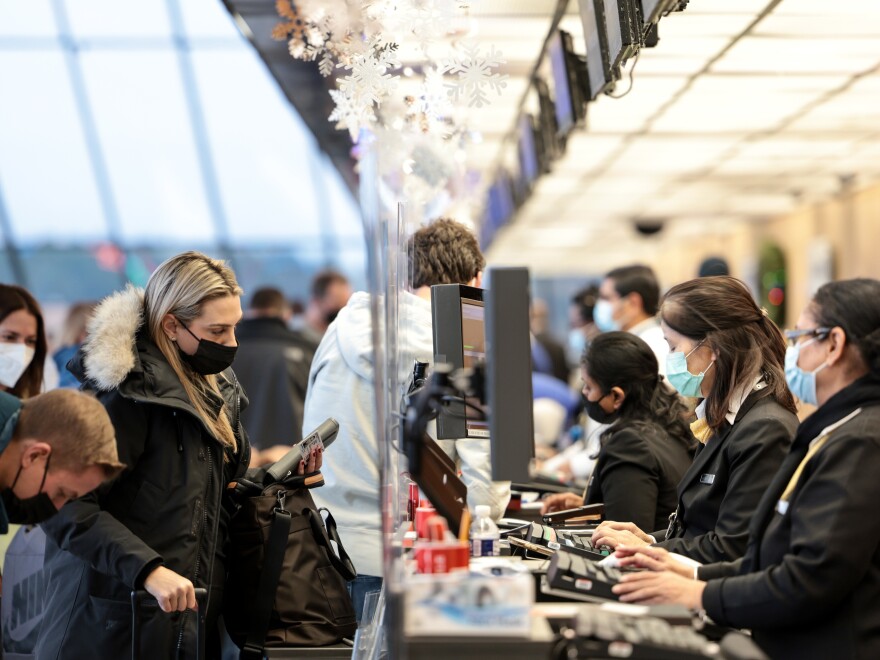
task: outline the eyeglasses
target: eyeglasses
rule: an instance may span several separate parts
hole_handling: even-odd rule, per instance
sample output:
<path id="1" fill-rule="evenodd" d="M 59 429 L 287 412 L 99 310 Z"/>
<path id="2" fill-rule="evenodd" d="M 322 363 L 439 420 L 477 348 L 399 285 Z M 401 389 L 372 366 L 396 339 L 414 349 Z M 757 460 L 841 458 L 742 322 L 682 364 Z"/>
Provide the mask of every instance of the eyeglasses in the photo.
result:
<path id="1" fill-rule="evenodd" d="M 820 327 L 816 328 L 792 330 L 788 330 L 784 332 L 788 345 L 793 346 L 797 344 L 802 337 L 815 337 L 821 340 L 823 340 L 828 337 L 832 329 L 828 327 Z"/>

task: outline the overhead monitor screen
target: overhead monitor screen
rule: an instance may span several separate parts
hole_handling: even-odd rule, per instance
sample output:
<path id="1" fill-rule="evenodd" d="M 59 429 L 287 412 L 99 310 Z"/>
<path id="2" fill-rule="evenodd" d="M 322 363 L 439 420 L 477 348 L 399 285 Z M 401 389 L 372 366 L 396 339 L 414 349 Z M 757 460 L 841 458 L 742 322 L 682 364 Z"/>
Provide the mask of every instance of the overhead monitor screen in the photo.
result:
<path id="1" fill-rule="evenodd" d="M 561 32 L 557 31 L 550 40 L 549 47 L 549 55 L 553 77 L 555 96 L 555 112 L 559 133 L 566 134 L 571 130 L 575 123 L 574 105 L 570 83 L 568 56 Z"/>
<path id="2" fill-rule="evenodd" d="M 618 0 L 598 0 L 604 3 L 604 11 L 608 44 L 609 61 L 612 67 L 616 66 L 622 58 L 622 53 L 624 45 L 620 9 L 618 5 Z"/>
<path id="3" fill-rule="evenodd" d="M 610 78 L 606 61 L 607 49 L 603 57 L 604 21 L 600 21 L 596 11 L 596 6 L 592 0 L 579 0 L 579 6 L 584 32 L 586 47 L 586 59 L 590 88 L 589 92 L 590 100 L 595 99 L 604 89 Z M 603 33 L 600 35 L 600 25 Z"/>
<path id="4" fill-rule="evenodd" d="M 655 22 L 659 19 L 660 15 L 667 4 L 667 0 L 641 0 L 642 13 L 644 24 L 648 25 Z"/>
<path id="5" fill-rule="evenodd" d="M 533 120 L 531 115 L 525 114 L 520 117 L 519 124 L 519 151 L 522 173 L 526 181 L 530 184 L 534 182 L 540 174 L 540 162 L 536 140 Z"/>

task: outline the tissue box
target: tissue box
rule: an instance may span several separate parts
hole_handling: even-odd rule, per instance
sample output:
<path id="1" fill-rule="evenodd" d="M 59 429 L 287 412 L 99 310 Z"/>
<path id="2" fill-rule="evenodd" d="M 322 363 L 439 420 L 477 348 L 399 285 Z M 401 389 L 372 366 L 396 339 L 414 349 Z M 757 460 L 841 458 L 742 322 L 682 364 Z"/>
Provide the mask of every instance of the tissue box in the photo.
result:
<path id="1" fill-rule="evenodd" d="M 451 634 L 481 636 L 517 636 L 528 637 L 530 633 L 530 610 L 534 600 L 534 580 L 528 572 L 515 571 L 505 568 L 501 574 L 489 575 L 463 571 L 433 575 L 414 575 L 407 580 L 405 587 L 405 634 L 412 636 L 434 636 Z"/>

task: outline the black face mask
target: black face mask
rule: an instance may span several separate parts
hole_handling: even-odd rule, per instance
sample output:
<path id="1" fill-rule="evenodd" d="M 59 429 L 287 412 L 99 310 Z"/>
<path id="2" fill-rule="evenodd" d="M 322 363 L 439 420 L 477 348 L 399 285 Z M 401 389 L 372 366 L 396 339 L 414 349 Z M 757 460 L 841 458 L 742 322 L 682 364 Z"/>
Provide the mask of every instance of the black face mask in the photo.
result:
<path id="1" fill-rule="evenodd" d="M 187 326 L 180 323 L 198 342 L 198 347 L 195 353 L 190 355 L 180 350 L 181 358 L 197 373 L 204 375 L 210 375 L 220 373 L 233 363 L 238 346 L 227 346 L 197 337 Z"/>
<path id="2" fill-rule="evenodd" d="M 619 411 L 607 412 L 598 404 L 609 395 L 605 394 L 599 399 L 595 401 L 591 401 L 585 398 L 585 409 L 589 417 L 598 423 L 603 424 L 609 424 L 615 421 L 619 416 Z"/>
<path id="3" fill-rule="evenodd" d="M 43 490 L 49 466 L 50 455 L 47 459 L 38 495 L 23 499 L 18 497 L 13 490 L 23 469 L 21 464 L 11 487 L 0 492 L 0 494 L 9 522 L 14 524 L 33 525 L 40 523 L 50 518 L 58 512 L 50 497 Z"/>

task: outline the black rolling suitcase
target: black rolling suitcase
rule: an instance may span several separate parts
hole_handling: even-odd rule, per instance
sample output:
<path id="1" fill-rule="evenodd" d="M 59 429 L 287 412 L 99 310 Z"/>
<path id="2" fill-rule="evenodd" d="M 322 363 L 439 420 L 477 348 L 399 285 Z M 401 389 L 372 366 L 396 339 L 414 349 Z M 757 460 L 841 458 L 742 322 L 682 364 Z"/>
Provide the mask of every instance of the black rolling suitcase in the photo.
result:
<path id="1" fill-rule="evenodd" d="M 132 611 L 132 660 L 140 660 L 141 656 L 140 649 L 140 634 L 141 628 L 140 615 L 142 607 L 159 608 L 158 603 L 154 597 L 144 590 L 131 591 Z M 207 588 L 195 588 L 195 594 L 198 605 L 197 617 L 198 621 L 197 646 L 197 656 L 199 660 L 205 660 L 205 614 L 207 607 Z"/>

